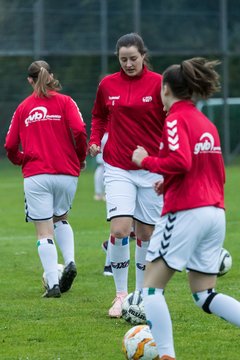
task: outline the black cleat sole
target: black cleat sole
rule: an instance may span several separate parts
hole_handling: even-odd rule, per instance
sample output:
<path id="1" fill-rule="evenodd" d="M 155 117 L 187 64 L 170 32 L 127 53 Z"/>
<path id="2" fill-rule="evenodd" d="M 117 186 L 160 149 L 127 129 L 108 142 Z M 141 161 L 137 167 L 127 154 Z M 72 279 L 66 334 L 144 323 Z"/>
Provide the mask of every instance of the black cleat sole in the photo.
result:
<path id="1" fill-rule="evenodd" d="M 77 272 L 76 265 L 72 262 L 64 269 L 62 277 L 60 280 L 59 284 L 61 293 L 67 292 L 71 287 L 74 280 L 77 275 Z"/>

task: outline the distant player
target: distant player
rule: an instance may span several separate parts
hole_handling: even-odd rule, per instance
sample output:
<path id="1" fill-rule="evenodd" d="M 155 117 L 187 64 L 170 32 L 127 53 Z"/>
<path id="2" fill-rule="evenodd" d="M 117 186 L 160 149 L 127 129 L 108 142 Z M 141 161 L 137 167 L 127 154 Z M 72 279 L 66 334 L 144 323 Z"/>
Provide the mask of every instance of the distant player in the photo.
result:
<path id="1" fill-rule="evenodd" d="M 225 173 L 218 131 L 215 126 L 207 117 L 197 110 L 192 100 L 198 97 L 207 98 L 219 89 L 219 77 L 214 68 L 219 62 L 200 58 L 186 60 L 178 65 L 173 65 L 163 72 L 163 77 L 161 95 L 164 107 L 168 114 L 164 124 L 163 137 L 160 146 L 159 157 L 149 156 L 147 151 L 139 146 L 133 153 L 133 162 L 142 168 L 155 173 L 163 174 L 165 183 L 157 182 L 155 186 L 157 194 L 164 193 L 164 204 L 162 216 L 162 220 L 155 228 L 146 257 L 147 261 L 143 293 L 146 316 L 158 349 L 160 359 L 165 360 L 175 359 L 171 319 L 164 295 L 164 289 L 176 271 L 188 270 L 189 282 L 195 304 L 209 314 L 214 314 L 240 327 L 240 303 L 236 300 L 215 290 L 216 281 L 219 268 L 219 258 L 225 235 L 224 187 L 225 179 Z"/>
<path id="2" fill-rule="evenodd" d="M 36 229 L 38 251 L 47 280 L 48 288 L 43 297 L 60 297 L 62 293 L 69 290 L 77 273 L 74 257 L 74 237 L 72 229 L 67 219 L 70 208 L 76 191 L 80 169 L 84 169 L 86 154 L 86 129 L 80 112 L 75 102 L 68 96 L 59 93 L 61 87 L 58 81 L 51 72 L 49 64 L 44 61 L 40 60 L 32 63 L 28 69 L 28 82 L 33 88 L 33 93 L 18 106 L 13 116 L 6 139 L 5 146 L 8 158 L 16 165 L 22 166 L 24 181 L 26 220 L 34 222 Z M 54 240 L 54 235 L 62 253 L 66 265 L 59 285 L 58 274 L 58 255 Z"/>
<path id="3" fill-rule="evenodd" d="M 105 195 L 104 176 L 104 163 L 102 153 L 108 137 L 108 133 L 106 132 L 103 137 L 101 141 L 101 152 L 97 154 L 96 159 L 97 166 L 94 173 L 94 200 L 99 201 L 103 200 L 104 202 L 105 200 Z"/>

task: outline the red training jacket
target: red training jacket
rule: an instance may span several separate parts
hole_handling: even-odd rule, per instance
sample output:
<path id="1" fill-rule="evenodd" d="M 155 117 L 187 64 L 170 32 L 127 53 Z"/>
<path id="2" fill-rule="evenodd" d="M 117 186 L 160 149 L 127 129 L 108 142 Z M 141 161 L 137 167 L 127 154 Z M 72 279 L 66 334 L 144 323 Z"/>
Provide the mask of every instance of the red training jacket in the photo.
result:
<path id="1" fill-rule="evenodd" d="M 205 206 L 215 206 L 220 208 L 224 208 L 224 194 L 225 172 L 218 132 L 214 124 L 189 101 L 180 101 L 173 104 L 167 117 L 164 125 L 162 142 L 160 149 L 159 157 L 146 157 L 142 162 L 142 167 L 152 172 L 159 173 L 164 176 L 164 205 L 162 214 L 195 208 Z"/>
<path id="2" fill-rule="evenodd" d="M 107 126 L 109 135 L 108 140 L 104 148 L 103 157 L 104 161 L 113 166 L 128 170 L 134 170 L 139 169 L 131 160 L 133 151 L 138 145 L 144 146 L 151 155 L 157 155 L 159 150 L 159 144 L 162 132 L 165 115 L 160 97 L 161 83 L 162 76 L 144 67 L 142 72 L 139 76 L 131 77 L 125 74 L 123 70 L 119 72 L 105 77 L 100 83 L 98 89 L 94 106 L 92 113 L 92 125 L 89 146 L 93 144 L 100 146 L 102 138 Z"/>
<path id="3" fill-rule="evenodd" d="M 38 97 L 34 93 L 25 99 L 17 108 L 13 116 L 6 139 L 5 146 L 8 158 L 15 164 L 22 166 L 23 177 L 27 177 L 39 174 L 65 174 L 74 176 L 78 176 L 80 172 L 80 162 L 84 161 L 86 157 L 86 140 L 87 136 L 85 123 L 84 123 L 80 112 L 76 104 L 71 97 L 55 92 L 51 92 L 51 97 L 46 97 L 42 98 Z M 22 149 L 20 152 L 20 145 Z"/>

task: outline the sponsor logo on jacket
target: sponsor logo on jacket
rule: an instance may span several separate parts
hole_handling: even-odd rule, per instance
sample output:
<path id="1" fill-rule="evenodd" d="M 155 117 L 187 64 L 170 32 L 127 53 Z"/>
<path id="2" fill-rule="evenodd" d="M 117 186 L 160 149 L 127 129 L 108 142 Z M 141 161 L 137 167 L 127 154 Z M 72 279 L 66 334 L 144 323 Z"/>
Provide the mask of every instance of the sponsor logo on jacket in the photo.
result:
<path id="1" fill-rule="evenodd" d="M 109 96 L 109 100 L 112 101 L 112 105 L 113 107 L 115 105 L 115 101 L 120 99 L 120 95 L 116 96 Z"/>
<path id="2" fill-rule="evenodd" d="M 206 132 L 201 135 L 201 136 L 198 143 L 196 143 L 194 149 L 194 153 L 195 155 L 201 153 L 213 153 L 211 152 L 217 153 L 221 153 L 221 147 L 219 146 L 215 146 L 215 143 L 214 138 L 210 133 Z"/>
<path id="3" fill-rule="evenodd" d="M 33 108 L 29 113 L 29 116 L 25 119 L 25 123 L 26 127 L 30 125 L 29 124 L 40 121 L 53 120 L 61 121 L 61 115 L 48 115 L 47 112 L 47 108 L 41 106 Z"/>
<path id="4" fill-rule="evenodd" d="M 145 102 L 152 102 L 152 96 L 146 96 L 142 98 L 142 101 Z"/>

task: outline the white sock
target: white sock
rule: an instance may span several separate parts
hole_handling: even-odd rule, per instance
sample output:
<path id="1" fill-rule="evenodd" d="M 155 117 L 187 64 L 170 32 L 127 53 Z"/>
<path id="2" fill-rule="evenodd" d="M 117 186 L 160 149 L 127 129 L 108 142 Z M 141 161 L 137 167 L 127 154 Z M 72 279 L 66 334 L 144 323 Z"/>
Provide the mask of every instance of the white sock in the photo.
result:
<path id="1" fill-rule="evenodd" d="M 216 294 L 209 303 L 209 308 L 210 312 L 222 318 L 227 321 L 240 327 L 240 302 L 233 298 L 224 294 L 214 292 L 213 288 L 211 294 Z M 200 292 L 199 292 L 193 295 L 197 305 L 201 307 L 202 307 L 206 300 L 207 301 L 208 301 L 210 294 L 208 290 Z"/>
<path id="2" fill-rule="evenodd" d="M 44 238 L 38 240 L 37 243 L 38 248 L 38 252 L 46 277 L 49 288 L 51 289 L 54 285 L 59 283 L 58 276 L 58 259 L 57 250 L 54 242 L 53 239 Z"/>
<path id="3" fill-rule="evenodd" d="M 116 288 L 116 292 L 128 292 L 128 269 L 130 260 L 129 237 L 121 238 L 116 238 L 110 235 L 110 240 L 108 245 L 110 249 L 110 256 L 112 269 Z"/>
<path id="4" fill-rule="evenodd" d="M 64 220 L 63 221 L 59 221 L 55 223 L 54 224 L 54 230 L 55 238 L 63 256 L 64 262 L 66 266 L 71 262 L 73 261 L 74 263 L 74 236 L 72 228 L 68 221 Z"/>
<path id="5" fill-rule="evenodd" d="M 110 266 L 111 265 L 110 254 L 110 244 L 109 246 L 110 242 L 108 240 L 108 246 L 106 256 L 105 262 L 105 266 Z"/>
<path id="6" fill-rule="evenodd" d="M 209 308 L 212 313 L 226 320 L 227 321 L 240 327 L 240 302 L 233 298 L 224 294 L 217 294 L 214 298 L 210 304 Z"/>
<path id="7" fill-rule="evenodd" d="M 146 264 L 146 258 L 147 250 L 150 241 L 142 241 L 138 239 L 136 241 L 135 255 L 136 273 L 136 290 L 141 290 L 143 285 L 144 272 Z"/>
<path id="8" fill-rule="evenodd" d="M 172 327 L 172 323 L 169 311 L 163 293 L 163 289 L 147 288 L 143 288 L 142 293 L 144 301 L 144 307 L 147 319 L 147 322 L 150 327 L 153 337 L 156 343 L 157 348 L 160 356 L 167 355 L 175 358 L 175 353 L 174 349 Z"/>

